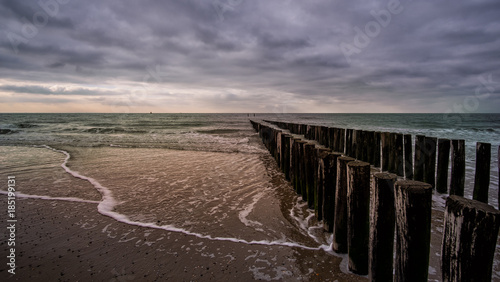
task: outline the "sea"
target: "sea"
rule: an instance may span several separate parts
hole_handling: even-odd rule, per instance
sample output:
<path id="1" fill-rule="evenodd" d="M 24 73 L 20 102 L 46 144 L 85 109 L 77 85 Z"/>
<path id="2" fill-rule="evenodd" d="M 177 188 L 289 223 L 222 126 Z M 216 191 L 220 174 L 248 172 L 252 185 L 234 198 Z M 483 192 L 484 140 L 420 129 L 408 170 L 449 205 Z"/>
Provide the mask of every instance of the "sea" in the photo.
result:
<path id="1" fill-rule="evenodd" d="M 85 113 L 63 114 L 4 114 L 0 115 L 0 178 L 15 175 L 18 184 L 18 197 L 96 203 L 96 212 L 127 224 L 167 230 L 201 238 L 247 244 L 277 245 L 331 252 L 331 234 L 322 232 L 321 222 L 315 221 L 314 214 L 289 185 L 248 120 L 273 120 L 347 128 L 412 134 L 451 139 L 464 139 L 466 143 L 466 178 L 465 197 L 471 198 L 474 182 L 476 142 L 492 143 L 489 204 L 498 208 L 498 150 L 500 143 L 500 114 L 253 114 L 168 114 L 156 113 L 134 114 L 94 114 Z M 499 248 L 498 244 L 492 278 L 500 280 Z M 434 208 L 443 211 L 446 194 L 436 194 Z M 436 270 L 440 265 L 430 265 L 430 279 L 438 281 Z M 431 254 L 439 256 L 439 247 L 435 246 Z M 433 233 L 441 233 L 442 227 L 433 227 Z M 6 194 L 3 185 L 0 192 Z M 344 262 L 343 271 L 348 271 Z"/>

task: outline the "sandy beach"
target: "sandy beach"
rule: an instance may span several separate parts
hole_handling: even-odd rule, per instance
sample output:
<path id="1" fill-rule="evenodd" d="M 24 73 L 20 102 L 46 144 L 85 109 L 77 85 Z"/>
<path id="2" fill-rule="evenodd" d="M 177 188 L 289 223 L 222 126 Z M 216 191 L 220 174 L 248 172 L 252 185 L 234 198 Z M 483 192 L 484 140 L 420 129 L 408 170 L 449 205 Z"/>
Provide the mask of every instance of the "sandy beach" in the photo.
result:
<path id="1" fill-rule="evenodd" d="M 161 281 L 165 280 L 178 281 L 216 281 L 233 278 L 239 281 L 258 280 L 313 281 L 363 281 L 368 279 L 359 276 L 341 273 L 340 268 L 341 258 L 326 253 L 322 250 L 312 251 L 291 247 L 254 245 L 208 240 L 173 232 L 124 224 L 96 212 L 96 204 L 36 199 L 19 199 L 18 206 L 20 219 L 17 240 L 16 275 L 9 275 L 3 263 L 0 272 L 3 281 Z M 6 249 L 5 240 L 1 239 L 2 250 Z"/>

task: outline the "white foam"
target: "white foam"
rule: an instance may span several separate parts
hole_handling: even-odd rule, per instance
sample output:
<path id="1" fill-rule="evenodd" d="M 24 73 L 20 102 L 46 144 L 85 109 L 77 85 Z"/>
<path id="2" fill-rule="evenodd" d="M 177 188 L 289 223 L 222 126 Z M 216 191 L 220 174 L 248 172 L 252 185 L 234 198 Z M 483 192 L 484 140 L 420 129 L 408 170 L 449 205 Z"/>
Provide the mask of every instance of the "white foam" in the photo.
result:
<path id="1" fill-rule="evenodd" d="M 263 197 L 264 193 L 265 192 L 262 192 L 255 195 L 252 198 L 252 202 L 248 205 L 241 211 L 240 211 L 238 216 L 240 221 L 247 226 L 262 226 L 262 223 L 255 221 L 254 221 L 247 219 L 248 215 L 252 212 L 257 202 Z"/>
<path id="2" fill-rule="evenodd" d="M 41 199 L 46 200 L 51 200 L 68 201 L 72 202 L 91 203 L 98 204 L 101 202 L 99 201 L 87 200 L 79 198 L 73 197 L 58 197 L 44 196 L 36 195 L 26 194 L 19 192 L 15 192 L 16 197 L 23 198 Z M 1 190 L 0 189 L 0 194 L 8 195 L 7 194 L 9 193 L 7 191 Z"/>
<path id="3" fill-rule="evenodd" d="M 242 239 L 227 237 L 214 237 L 210 235 L 206 235 L 189 231 L 172 225 L 162 225 L 160 226 L 155 223 L 150 222 L 148 223 L 130 220 L 127 216 L 113 211 L 114 208 L 117 204 L 116 200 L 114 199 L 110 190 L 102 185 L 96 180 L 90 177 L 85 176 L 67 167 L 67 163 L 71 156 L 68 152 L 61 150 L 55 149 L 49 146 L 45 145 L 42 147 L 64 154 L 66 157 L 61 166 L 65 171 L 74 177 L 90 182 L 97 190 L 101 194 L 102 198 L 97 207 L 99 213 L 114 219 L 122 223 L 142 227 L 151 228 L 180 233 L 196 237 L 202 239 L 240 243 L 251 245 L 284 246 L 291 247 L 295 247 L 308 250 L 319 250 L 324 249 L 323 245 L 316 247 L 310 247 L 294 242 L 289 242 L 282 240 L 268 241 L 270 240 L 254 240 L 250 241 Z"/>

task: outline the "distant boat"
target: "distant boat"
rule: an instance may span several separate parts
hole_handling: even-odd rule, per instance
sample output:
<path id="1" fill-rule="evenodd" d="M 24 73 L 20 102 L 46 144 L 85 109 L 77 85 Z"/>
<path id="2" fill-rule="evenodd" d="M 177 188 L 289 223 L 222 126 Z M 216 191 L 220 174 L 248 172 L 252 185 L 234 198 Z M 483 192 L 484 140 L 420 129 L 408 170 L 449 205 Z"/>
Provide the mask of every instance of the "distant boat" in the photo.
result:
<path id="1" fill-rule="evenodd" d="M 149 113 L 152 114 L 152 112 Z"/>

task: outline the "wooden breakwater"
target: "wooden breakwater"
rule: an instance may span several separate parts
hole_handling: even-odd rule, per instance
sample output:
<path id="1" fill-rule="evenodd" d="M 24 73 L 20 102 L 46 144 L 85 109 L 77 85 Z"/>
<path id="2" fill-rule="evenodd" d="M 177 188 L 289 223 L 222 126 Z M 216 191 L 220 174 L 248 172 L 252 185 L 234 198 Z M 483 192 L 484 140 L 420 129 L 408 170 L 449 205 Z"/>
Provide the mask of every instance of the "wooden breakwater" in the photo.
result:
<path id="1" fill-rule="evenodd" d="M 487 176 L 484 164 L 476 165 L 475 200 L 463 199 L 465 172 L 465 142 L 461 140 L 449 140 L 417 135 L 414 148 L 412 142 L 412 136 L 396 133 L 368 131 L 291 123 L 267 121 L 261 122 L 250 121 L 264 143 L 295 190 L 315 213 L 318 219 L 323 221 L 325 231 L 333 233 L 332 249 L 339 253 L 347 253 L 349 258 L 348 267 L 354 273 L 362 275 L 369 274 L 372 281 L 427 281 L 429 263 L 432 197 L 433 188 L 442 193 L 448 192 L 448 160 L 451 154 L 451 172 L 450 193 L 458 196 L 450 196 L 446 202 L 441 263 L 443 281 L 464 281 L 481 271 L 481 281 L 491 276 L 493 260 L 500 223 L 500 212 L 492 207 L 476 200 L 487 202 L 489 179 L 489 164 Z M 478 162 L 490 159 L 486 145 L 477 144 Z M 380 173 L 370 173 L 370 167 L 380 168 Z M 395 261 L 393 261 L 394 241 L 396 242 Z"/>

